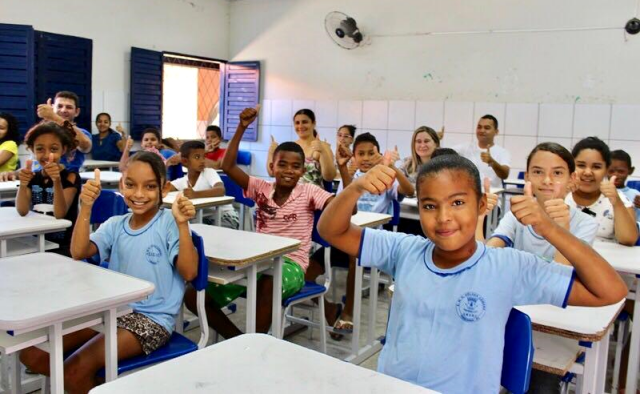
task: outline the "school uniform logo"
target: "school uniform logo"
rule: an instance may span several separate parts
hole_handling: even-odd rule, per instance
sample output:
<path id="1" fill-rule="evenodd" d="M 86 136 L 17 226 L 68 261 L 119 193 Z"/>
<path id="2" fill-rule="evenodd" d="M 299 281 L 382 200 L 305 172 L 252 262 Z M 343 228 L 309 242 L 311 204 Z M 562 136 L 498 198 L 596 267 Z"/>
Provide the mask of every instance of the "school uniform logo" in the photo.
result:
<path id="1" fill-rule="evenodd" d="M 481 319 L 484 315 L 486 311 L 486 303 L 483 297 L 474 292 L 467 292 L 459 298 L 456 304 L 456 309 L 459 316 L 464 322 L 475 322 Z"/>
<path id="2" fill-rule="evenodd" d="M 148 262 L 155 265 L 159 263 L 160 262 L 160 258 L 162 255 L 160 248 L 154 245 L 150 245 L 147 249 L 145 253 L 146 258 Z"/>

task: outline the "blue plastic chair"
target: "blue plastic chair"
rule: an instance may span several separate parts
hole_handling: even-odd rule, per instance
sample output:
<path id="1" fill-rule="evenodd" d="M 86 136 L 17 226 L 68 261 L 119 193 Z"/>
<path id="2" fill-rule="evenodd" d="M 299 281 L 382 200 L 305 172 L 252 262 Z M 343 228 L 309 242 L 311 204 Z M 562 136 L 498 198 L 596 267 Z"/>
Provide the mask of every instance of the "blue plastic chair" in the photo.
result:
<path id="1" fill-rule="evenodd" d="M 111 217 L 126 214 L 128 211 L 128 207 L 125 202 L 123 196 L 118 191 L 109 189 L 103 189 L 93 205 L 90 220 L 90 224 L 94 225 L 103 223 Z"/>
<path id="2" fill-rule="evenodd" d="M 328 292 L 331 282 L 332 277 L 330 258 L 331 247 L 326 241 L 322 239 L 317 231 L 317 223 L 321 215 L 322 211 L 316 211 L 314 216 L 314 225 L 312 233 L 312 241 L 318 244 L 325 249 L 324 254 L 325 280 L 323 286 L 314 282 L 305 281 L 303 288 L 296 294 L 288 298 L 283 300 L 283 315 L 281 327 L 281 336 L 284 335 L 285 324 L 287 320 L 310 327 L 316 327 L 320 329 L 321 351 L 326 354 L 326 327 L 324 303 L 324 295 Z M 295 305 L 318 297 L 319 319 L 319 323 L 311 322 L 305 319 L 301 319 L 288 314 L 291 308 Z"/>
<path id="3" fill-rule="evenodd" d="M 252 200 L 245 197 L 242 188 L 238 185 L 230 178 L 225 174 L 221 174 L 220 176 L 223 182 L 225 189 L 225 194 L 228 196 L 234 197 L 236 202 L 240 204 L 240 229 L 244 230 L 245 217 L 246 213 L 246 208 L 251 208 L 255 206 L 255 202 Z"/>
<path id="4" fill-rule="evenodd" d="M 118 375 L 147 366 L 179 357 L 205 347 L 208 340 L 209 330 L 205 308 L 205 292 L 208 282 L 208 261 L 204 253 L 204 245 L 202 237 L 192 231 L 192 240 L 198 254 L 198 272 L 196 278 L 190 282 L 197 292 L 197 297 L 198 317 L 200 325 L 200 339 L 197 344 L 180 334 L 174 331 L 167 344 L 148 355 L 143 355 L 124 360 L 118 361 Z M 105 372 L 102 368 L 97 375 L 101 377 L 105 377 Z"/>
<path id="5" fill-rule="evenodd" d="M 237 158 L 236 163 L 240 165 L 250 166 L 252 161 L 251 157 L 251 153 L 252 152 L 248 151 L 239 150 L 237 156 Z"/>
<path id="6" fill-rule="evenodd" d="M 635 189 L 640 191 L 640 181 L 628 181 L 627 184 L 628 187 Z"/>
<path id="7" fill-rule="evenodd" d="M 171 181 L 184 177 L 184 173 L 182 164 L 177 164 L 167 168 L 167 178 L 170 182 Z"/>
<path id="8" fill-rule="evenodd" d="M 532 329 L 531 321 L 528 315 L 514 308 L 511 311 L 506 325 L 501 380 L 501 385 L 512 393 L 517 394 L 523 394 L 527 392 L 529 388 L 534 353 Z"/>

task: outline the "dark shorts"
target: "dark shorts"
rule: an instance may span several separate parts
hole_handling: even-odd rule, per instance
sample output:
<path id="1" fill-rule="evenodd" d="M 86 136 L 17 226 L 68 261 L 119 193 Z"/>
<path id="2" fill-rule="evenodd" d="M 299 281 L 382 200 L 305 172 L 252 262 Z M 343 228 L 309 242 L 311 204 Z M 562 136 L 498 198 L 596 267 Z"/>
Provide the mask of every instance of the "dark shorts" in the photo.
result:
<path id="1" fill-rule="evenodd" d="M 331 265 L 335 267 L 349 268 L 349 255 L 342 251 L 334 247 L 331 248 L 330 257 Z M 324 267 L 324 262 L 325 248 L 320 248 L 314 252 L 310 259 L 318 263 Z"/>
<path id="2" fill-rule="evenodd" d="M 169 341 L 170 335 L 162 326 L 152 320 L 148 317 L 140 313 L 134 312 L 117 318 L 117 327 L 124 329 L 134 334 L 142 346 L 143 352 L 147 355 L 164 345 Z"/>

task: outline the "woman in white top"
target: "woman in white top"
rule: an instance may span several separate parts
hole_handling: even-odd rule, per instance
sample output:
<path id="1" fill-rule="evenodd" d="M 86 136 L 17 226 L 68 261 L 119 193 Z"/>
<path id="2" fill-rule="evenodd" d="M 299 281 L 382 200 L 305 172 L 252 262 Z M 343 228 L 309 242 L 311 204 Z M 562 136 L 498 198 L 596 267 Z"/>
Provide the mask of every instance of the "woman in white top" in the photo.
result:
<path id="1" fill-rule="evenodd" d="M 572 151 L 576 165 L 576 190 L 566 196 L 566 203 L 577 208 L 594 217 L 599 224 L 597 239 L 614 240 L 621 244 L 631 246 L 635 244 L 638 237 L 638 233 L 633 205 L 623 194 L 616 189 L 615 180 L 604 179 L 608 168 L 611 163 L 611 157 L 609 148 L 603 141 L 596 137 L 587 137 L 576 144 Z"/>

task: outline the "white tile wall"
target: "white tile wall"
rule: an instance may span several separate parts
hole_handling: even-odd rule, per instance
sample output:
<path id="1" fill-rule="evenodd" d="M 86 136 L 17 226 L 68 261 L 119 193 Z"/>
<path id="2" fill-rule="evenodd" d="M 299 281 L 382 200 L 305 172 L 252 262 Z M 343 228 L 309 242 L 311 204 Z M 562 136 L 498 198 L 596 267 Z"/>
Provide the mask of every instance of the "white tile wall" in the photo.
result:
<path id="1" fill-rule="evenodd" d="M 104 98 L 103 111 L 110 114 L 113 122 L 125 121 L 129 121 L 129 98 L 127 92 L 117 91 L 104 91 Z"/>
<path id="2" fill-rule="evenodd" d="M 259 115 L 259 125 L 271 125 L 272 123 L 271 113 L 272 109 L 272 100 L 262 100 L 261 105 L 261 107 Z"/>
<path id="3" fill-rule="evenodd" d="M 357 133 L 369 132 L 375 135 L 383 151 L 398 146 L 401 157 L 409 157 L 411 136 L 416 126 L 427 125 L 437 130 L 444 124 L 446 129 L 442 146 L 450 147 L 462 144 L 468 144 L 475 140 L 475 126 L 478 118 L 487 113 L 493 114 L 500 121 L 500 132 L 496 139 L 496 143 L 510 150 L 512 157 L 512 177 L 524 169 L 527 156 L 537 143 L 548 141 L 557 142 L 569 149 L 581 138 L 591 135 L 599 136 L 609 143 L 612 149 L 625 149 L 635 161 L 640 162 L 640 105 L 602 105 L 531 103 L 498 103 L 395 101 L 349 101 L 292 99 L 288 100 L 263 100 L 262 124 L 259 135 L 259 141 L 249 144 L 254 156 L 251 171 L 258 176 L 266 176 L 266 154 L 273 134 L 278 143 L 297 138 L 292 126 L 293 111 L 303 107 L 315 109 L 318 133 L 335 147 L 337 127 L 344 124 L 355 124 L 358 128 Z M 93 99 L 98 103 L 100 95 Z"/>

